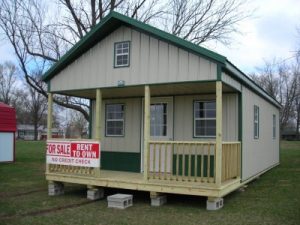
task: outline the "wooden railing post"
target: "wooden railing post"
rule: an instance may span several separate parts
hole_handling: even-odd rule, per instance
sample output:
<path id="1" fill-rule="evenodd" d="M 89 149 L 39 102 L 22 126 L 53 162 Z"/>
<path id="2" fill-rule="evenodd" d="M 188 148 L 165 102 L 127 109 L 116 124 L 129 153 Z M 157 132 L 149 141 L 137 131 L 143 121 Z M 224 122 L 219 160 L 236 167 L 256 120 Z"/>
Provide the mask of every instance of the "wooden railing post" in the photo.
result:
<path id="1" fill-rule="evenodd" d="M 101 114 L 102 108 L 101 110 L 102 104 L 102 96 L 100 88 L 96 89 L 96 104 L 95 109 L 96 107 L 95 120 L 95 139 L 99 141 L 100 143 L 101 135 Z M 95 175 L 98 176 L 100 175 L 100 167 L 96 169 L 95 170 Z"/>
<path id="2" fill-rule="evenodd" d="M 222 81 L 217 81 L 216 84 L 216 152 L 215 150 L 216 153 L 215 158 L 216 156 L 215 175 L 215 182 L 217 186 L 221 186 L 222 172 Z"/>
<path id="3" fill-rule="evenodd" d="M 148 160 L 150 149 L 149 150 L 150 128 L 150 89 L 148 85 L 145 86 L 144 106 L 144 180 L 147 180 L 148 178 L 148 172 L 149 168 L 148 167 Z M 155 170 L 155 168 L 152 169 Z M 155 152 L 154 153 L 155 155 Z"/>

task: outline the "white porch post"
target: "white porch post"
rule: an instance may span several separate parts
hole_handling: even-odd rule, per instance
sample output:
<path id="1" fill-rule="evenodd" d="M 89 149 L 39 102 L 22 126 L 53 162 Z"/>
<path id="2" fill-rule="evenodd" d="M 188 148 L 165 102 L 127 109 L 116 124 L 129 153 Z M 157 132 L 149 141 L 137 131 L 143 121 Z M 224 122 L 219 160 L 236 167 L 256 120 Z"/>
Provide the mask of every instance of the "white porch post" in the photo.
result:
<path id="1" fill-rule="evenodd" d="M 52 119 L 53 103 L 53 95 L 52 93 L 48 93 L 48 106 L 47 123 L 47 139 L 51 139 L 52 137 L 52 121 L 53 117 Z"/>
<path id="2" fill-rule="evenodd" d="M 216 84 L 216 139 L 215 164 L 216 162 L 215 169 L 215 181 L 217 186 L 221 186 L 222 172 L 222 81 L 217 81 Z"/>
<path id="3" fill-rule="evenodd" d="M 147 180 L 148 178 L 148 166 L 149 148 L 150 133 L 150 89 L 148 85 L 145 86 L 144 107 L 144 180 Z"/>
<path id="4" fill-rule="evenodd" d="M 95 124 L 95 139 L 99 141 L 100 143 L 101 135 L 101 123 L 102 101 L 102 94 L 100 89 L 96 89 L 96 104 L 95 109 L 96 107 Z M 95 168 L 95 175 L 99 177 L 100 175 L 100 166 L 99 168 Z"/>

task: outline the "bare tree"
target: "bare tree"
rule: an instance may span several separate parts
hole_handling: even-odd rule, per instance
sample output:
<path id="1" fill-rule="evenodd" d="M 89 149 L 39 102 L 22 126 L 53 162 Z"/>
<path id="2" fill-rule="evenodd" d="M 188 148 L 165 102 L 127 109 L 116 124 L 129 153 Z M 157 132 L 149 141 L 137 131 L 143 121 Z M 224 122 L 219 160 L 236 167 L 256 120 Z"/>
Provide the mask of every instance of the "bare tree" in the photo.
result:
<path id="1" fill-rule="evenodd" d="M 72 110 L 68 110 L 68 114 L 69 118 L 66 125 L 66 135 L 69 139 L 71 137 L 75 137 L 79 136 L 81 138 L 85 135 L 87 134 L 87 122 L 83 116 L 82 114 L 77 111 Z"/>
<path id="2" fill-rule="evenodd" d="M 283 62 L 273 59 L 272 62 L 265 61 L 265 65 L 261 68 L 257 74 L 252 74 L 251 76 L 253 80 L 257 83 L 274 98 L 280 103 L 282 107 L 280 113 L 280 127 L 281 131 L 286 128 L 287 125 L 294 122 L 296 118 L 296 111 L 300 96 L 299 93 L 300 84 L 299 79 L 299 65 L 291 63 L 287 64 Z"/>
<path id="3" fill-rule="evenodd" d="M 17 74 L 17 67 L 11 62 L 5 62 L 2 64 L 0 64 L 0 101 L 5 103 L 6 104 L 11 105 L 14 97 L 14 93 L 16 84 Z"/>
<path id="4" fill-rule="evenodd" d="M 14 49 L 16 56 L 27 83 L 37 92 L 47 98 L 47 89 L 38 81 L 31 71 L 44 71 L 56 62 L 80 39 L 88 32 L 111 11 L 117 11 L 131 17 L 150 24 L 155 25 L 189 41 L 199 44 L 212 40 L 228 43 L 229 35 L 238 31 L 237 24 L 250 14 L 242 11 L 247 1 L 239 0 L 204 0 L 200 1 L 194 0 L 168 0 L 164 1 L 154 0 L 79 0 L 75 1 L 69 0 L 60 0 L 56 3 L 49 4 L 45 1 L 35 0 L 0 0 L 0 31 L 11 44 Z M 73 109 L 82 113 L 87 120 L 89 118 L 88 111 L 89 105 L 84 101 L 64 96 L 55 95 L 54 102 L 61 106 Z M 57 12 L 53 8 L 61 9 Z M 52 10 L 47 9 L 52 6 Z M 53 4 L 57 4 L 54 8 Z"/>

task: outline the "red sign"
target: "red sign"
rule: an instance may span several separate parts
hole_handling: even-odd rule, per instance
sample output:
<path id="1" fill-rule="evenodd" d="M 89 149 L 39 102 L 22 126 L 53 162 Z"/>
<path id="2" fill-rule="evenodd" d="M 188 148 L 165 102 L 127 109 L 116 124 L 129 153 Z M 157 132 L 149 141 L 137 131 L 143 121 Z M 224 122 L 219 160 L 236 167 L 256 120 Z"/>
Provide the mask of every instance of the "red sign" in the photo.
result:
<path id="1" fill-rule="evenodd" d="M 47 149 L 46 160 L 48 164 L 70 165 L 74 166 L 95 167 L 100 167 L 100 142 L 87 140 L 81 141 L 74 141 L 49 140 L 47 143 Z"/>

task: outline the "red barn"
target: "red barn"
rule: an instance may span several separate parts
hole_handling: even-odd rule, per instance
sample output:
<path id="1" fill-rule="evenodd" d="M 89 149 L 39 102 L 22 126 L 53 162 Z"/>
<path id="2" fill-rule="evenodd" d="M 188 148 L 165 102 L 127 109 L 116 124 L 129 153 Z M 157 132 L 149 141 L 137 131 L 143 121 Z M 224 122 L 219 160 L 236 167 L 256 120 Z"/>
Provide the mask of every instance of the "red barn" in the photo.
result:
<path id="1" fill-rule="evenodd" d="M 0 162 L 13 162 L 15 159 L 15 142 L 16 122 L 16 113 L 14 108 L 0 102 Z"/>

